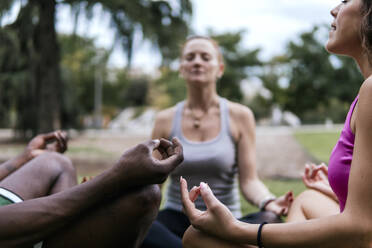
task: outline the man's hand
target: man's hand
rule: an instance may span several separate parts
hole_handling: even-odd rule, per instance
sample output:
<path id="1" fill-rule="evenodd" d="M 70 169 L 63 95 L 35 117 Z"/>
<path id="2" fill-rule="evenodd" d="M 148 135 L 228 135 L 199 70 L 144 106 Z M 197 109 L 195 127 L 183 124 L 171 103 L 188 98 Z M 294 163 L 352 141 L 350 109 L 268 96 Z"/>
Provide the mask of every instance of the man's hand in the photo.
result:
<path id="1" fill-rule="evenodd" d="M 195 187 L 189 192 L 188 192 L 186 180 L 181 177 L 180 180 L 181 193 L 181 197 L 185 214 L 187 215 L 193 227 L 211 235 L 213 235 L 226 240 L 235 240 L 233 231 L 235 226 L 239 222 L 234 217 L 227 207 L 220 202 L 214 195 L 208 185 L 202 182 L 199 187 Z M 199 193 L 201 195 L 205 203 L 207 210 L 203 211 L 198 210 L 193 203 Z"/>
<path id="2" fill-rule="evenodd" d="M 165 139 L 157 140 L 152 140 L 138 145 L 126 151 L 121 157 L 114 167 L 114 171 L 119 175 L 117 176 L 123 175 L 135 185 L 152 184 L 159 184 L 164 182 L 171 171 L 183 161 L 183 153 L 182 146 L 176 137 L 171 142 Z M 153 155 L 153 150 L 157 150 L 161 155 L 160 159 L 155 158 Z"/>
<path id="3" fill-rule="evenodd" d="M 57 131 L 45 134 L 40 134 L 33 138 L 29 143 L 26 148 L 26 153 L 32 158 L 33 158 L 47 151 L 52 151 L 56 152 L 63 153 L 67 150 L 67 144 L 68 142 L 67 133 L 59 130 L 60 131 Z"/>

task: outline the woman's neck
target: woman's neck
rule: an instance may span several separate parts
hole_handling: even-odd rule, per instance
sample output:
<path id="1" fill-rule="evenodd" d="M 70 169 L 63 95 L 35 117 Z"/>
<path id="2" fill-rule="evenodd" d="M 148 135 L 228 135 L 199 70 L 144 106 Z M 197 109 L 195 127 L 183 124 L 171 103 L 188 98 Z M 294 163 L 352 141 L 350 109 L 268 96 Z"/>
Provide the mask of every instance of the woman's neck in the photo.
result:
<path id="1" fill-rule="evenodd" d="M 187 89 L 187 96 L 186 103 L 187 107 L 191 108 L 192 109 L 200 109 L 204 111 L 205 112 L 207 112 L 210 107 L 213 106 L 218 105 L 219 101 L 219 98 L 217 94 L 215 85 L 211 84 L 205 87 L 193 87 L 189 84 L 188 88 Z"/>
<path id="2" fill-rule="evenodd" d="M 360 56 L 354 58 L 364 78 L 366 79 L 370 76 L 372 75 L 372 66 L 370 60 L 372 59 L 369 59 L 366 53 L 362 53 Z"/>

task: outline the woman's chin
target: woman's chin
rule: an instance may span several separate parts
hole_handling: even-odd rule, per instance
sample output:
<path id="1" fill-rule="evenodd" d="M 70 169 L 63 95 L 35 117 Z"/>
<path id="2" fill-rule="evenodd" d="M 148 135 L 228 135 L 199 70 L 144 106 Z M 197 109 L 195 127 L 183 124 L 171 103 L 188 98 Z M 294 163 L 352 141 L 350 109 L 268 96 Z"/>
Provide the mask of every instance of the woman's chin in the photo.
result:
<path id="1" fill-rule="evenodd" d="M 199 85 L 207 84 L 208 82 L 205 78 L 201 78 L 195 77 L 196 78 L 191 78 L 188 80 L 186 80 L 190 83 L 195 84 L 201 84 Z"/>
<path id="2" fill-rule="evenodd" d="M 334 43 L 330 38 L 326 43 L 325 46 L 325 48 L 329 53 L 338 54 L 337 49 L 337 48 Z"/>

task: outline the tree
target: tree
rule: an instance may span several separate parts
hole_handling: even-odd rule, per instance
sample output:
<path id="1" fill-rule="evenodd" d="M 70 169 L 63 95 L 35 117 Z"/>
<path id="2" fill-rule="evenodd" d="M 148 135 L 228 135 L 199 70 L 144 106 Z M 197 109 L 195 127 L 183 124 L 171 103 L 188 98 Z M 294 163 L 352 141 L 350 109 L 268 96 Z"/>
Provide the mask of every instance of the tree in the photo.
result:
<path id="1" fill-rule="evenodd" d="M 57 38 L 55 27 L 55 16 L 57 5 L 68 4 L 74 9 L 76 24 L 80 14 L 90 15 L 93 7 L 98 4 L 102 6 L 103 11 L 109 14 L 117 34 L 117 39 L 122 45 L 127 54 L 129 65 L 132 57 L 133 39 L 134 32 L 142 32 L 143 36 L 155 44 L 163 54 L 165 62 L 168 56 L 174 56 L 166 47 L 175 47 L 179 39 L 183 39 L 187 32 L 186 22 L 191 16 L 191 4 L 189 0 L 178 0 L 179 8 L 174 8 L 166 1 L 145 1 L 135 0 L 127 1 L 105 0 L 60 0 L 57 4 L 56 0 L 28 0 L 24 1 L 10 0 L 3 1 L 0 5 L 0 18 L 10 11 L 15 4 L 21 4 L 21 8 L 15 22 L 1 28 L 0 46 L 4 47 L 9 40 L 13 45 L 13 54 L 19 54 L 19 60 L 11 66 L 1 66 L 4 70 L 0 71 L 1 74 L 7 73 L 11 76 L 18 74 L 25 74 L 27 80 L 22 82 L 22 90 L 14 96 L 17 118 L 16 128 L 25 134 L 27 130 L 31 130 L 32 135 L 38 132 L 44 132 L 61 127 L 61 103 L 64 90 L 62 86 L 59 64 L 60 60 L 59 44 Z M 3 65 L 7 63 L 4 57 L 0 57 L 0 64 Z M 14 82 L 14 78 L 9 82 Z"/>
<path id="2" fill-rule="evenodd" d="M 0 46 L 3 47 L 11 41 L 11 52 L 14 54 L 8 54 L 8 58 L 18 54 L 17 61 L 5 67 L 7 57 L 1 57 L 2 71 L 0 72 L 8 75 L 8 83 L 11 83 L 16 89 L 14 97 L 14 108 L 17 114 L 16 127 L 18 130 L 22 130 L 23 137 L 28 129 L 35 131 L 43 131 L 60 128 L 60 97 L 61 87 L 59 67 L 59 55 L 58 48 L 54 26 L 55 12 L 55 1 L 28 1 L 21 9 L 15 22 L 3 28 L 1 33 Z M 7 4 L 2 5 L 1 13 L 3 14 L 11 8 L 16 1 L 6 1 Z M 12 79 L 12 74 L 17 74 Z M 19 81 L 16 79 L 22 79 L 25 81 Z M 18 77 L 23 74 L 25 77 Z M 18 87 L 14 86 L 15 83 Z"/>
<path id="3" fill-rule="evenodd" d="M 343 121 L 349 105 L 356 95 L 362 79 L 355 64 L 352 59 L 329 54 L 324 47 L 328 27 L 320 26 L 315 26 L 311 31 L 300 34 L 299 39 L 295 42 L 291 40 L 283 54 L 273 58 L 266 64 L 261 77 L 264 87 L 270 90 L 273 96 L 271 100 L 271 104 L 277 103 L 284 110 L 288 110 L 294 113 L 298 116 L 306 123 L 323 122 L 326 118 L 330 118 L 334 121 L 339 122 Z M 288 82 L 284 85 L 280 84 L 283 81 Z"/>
<path id="4" fill-rule="evenodd" d="M 242 80 L 254 75 L 251 69 L 262 64 L 258 57 L 260 49 L 254 49 L 252 50 L 246 49 L 241 46 L 242 36 L 244 33 L 243 31 L 222 33 L 223 34 L 215 34 L 211 29 L 209 32 L 210 36 L 218 42 L 221 48 L 224 59 L 225 65 L 225 70 L 224 74 L 217 84 L 217 89 L 219 94 L 233 101 L 241 102 L 243 98 L 240 85 Z"/>

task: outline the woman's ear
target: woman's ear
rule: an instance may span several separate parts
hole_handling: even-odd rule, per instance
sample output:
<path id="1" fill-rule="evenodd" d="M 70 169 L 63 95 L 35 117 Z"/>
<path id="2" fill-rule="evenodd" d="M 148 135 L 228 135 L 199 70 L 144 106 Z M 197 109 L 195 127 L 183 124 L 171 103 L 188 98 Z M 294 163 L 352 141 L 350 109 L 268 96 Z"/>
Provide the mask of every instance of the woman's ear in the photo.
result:
<path id="1" fill-rule="evenodd" d="M 219 70 L 217 76 L 218 80 L 219 79 L 223 76 L 224 72 L 225 66 L 222 62 L 219 66 Z"/>

